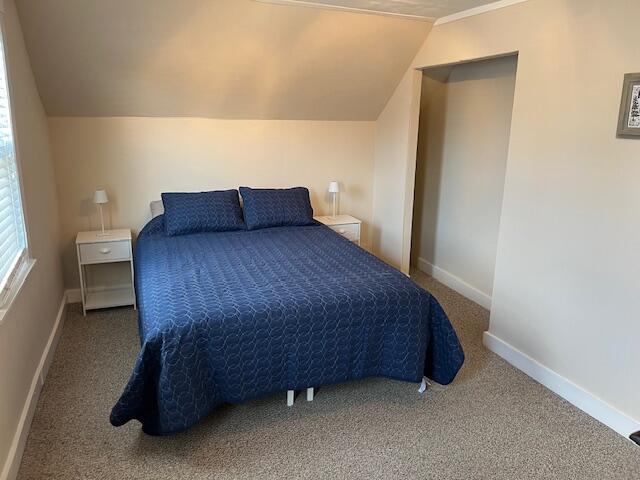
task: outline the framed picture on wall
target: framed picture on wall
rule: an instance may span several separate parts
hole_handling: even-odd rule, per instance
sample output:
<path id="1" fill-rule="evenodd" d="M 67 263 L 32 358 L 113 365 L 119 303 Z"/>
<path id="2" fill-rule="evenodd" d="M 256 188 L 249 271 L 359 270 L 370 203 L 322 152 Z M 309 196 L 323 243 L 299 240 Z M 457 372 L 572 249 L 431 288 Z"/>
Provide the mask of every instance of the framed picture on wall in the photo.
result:
<path id="1" fill-rule="evenodd" d="M 622 97 L 620 109 L 617 133 L 618 137 L 635 138 L 640 139 L 640 73 L 635 73 L 631 74 L 626 74 L 624 80 Z"/>

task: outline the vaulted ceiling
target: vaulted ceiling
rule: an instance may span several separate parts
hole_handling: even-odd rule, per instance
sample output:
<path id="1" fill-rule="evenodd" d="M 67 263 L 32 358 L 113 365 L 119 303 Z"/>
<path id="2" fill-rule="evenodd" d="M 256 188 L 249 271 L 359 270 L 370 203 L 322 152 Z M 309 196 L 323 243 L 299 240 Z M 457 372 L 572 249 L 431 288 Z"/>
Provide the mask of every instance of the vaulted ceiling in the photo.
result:
<path id="1" fill-rule="evenodd" d="M 262 3 L 249 0 L 18 0 L 19 13 L 33 69 L 46 111 L 50 116 L 194 116 L 216 118 L 313 119 L 322 120 L 373 120 L 378 116 L 430 29 L 431 23 L 393 17 Z"/>
<path id="2" fill-rule="evenodd" d="M 427 18 L 436 19 L 466 10 L 495 2 L 497 0 L 258 0 L 267 2 L 285 4 L 296 4 L 303 5 L 337 7 L 341 8 L 399 15 L 404 15 Z"/>

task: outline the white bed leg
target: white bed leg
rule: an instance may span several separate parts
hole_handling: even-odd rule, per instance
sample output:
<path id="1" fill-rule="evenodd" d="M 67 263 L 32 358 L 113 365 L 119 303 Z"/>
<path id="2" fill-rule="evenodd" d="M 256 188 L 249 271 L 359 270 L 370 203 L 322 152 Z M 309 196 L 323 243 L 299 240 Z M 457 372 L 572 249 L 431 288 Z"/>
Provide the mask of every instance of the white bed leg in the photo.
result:
<path id="1" fill-rule="evenodd" d="M 314 397 L 314 388 L 312 387 L 308 388 L 307 389 L 307 401 L 313 401 Z"/>
<path id="2" fill-rule="evenodd" d="M 427 377 L 423 377 L 421 385 L 419 389 L 419 393 L 424 393 L 425 391 L 438 392 L 446 390 L 447 386 L 438 383 L 432 380 Z"/>
<path id="3" fill-rule="evenodd" d="M 289 407 L 293 406 L 294 402 L 294 390 L 288 390 L 287 393 L 287 406 Z"/>
<path id="4" fill-rule="evenodd" d="M 419 388 L 418 392 L 421 394 L 422 394 L 427 390 L 429 383 L 426 377 L 423 377 L 420 388 Z"/>

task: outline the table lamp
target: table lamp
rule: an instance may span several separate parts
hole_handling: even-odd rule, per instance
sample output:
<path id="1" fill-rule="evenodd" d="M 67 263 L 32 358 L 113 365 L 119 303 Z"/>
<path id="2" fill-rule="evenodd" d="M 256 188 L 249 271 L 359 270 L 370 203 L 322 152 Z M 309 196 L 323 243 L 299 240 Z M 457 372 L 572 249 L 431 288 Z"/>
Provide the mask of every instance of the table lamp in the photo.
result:
<path id="1" fill-rule="evenodd" d="M 105 231 L 104 225 L 103 208 L 103 204 L 108 203 L 108 197 L 106 192 L 103 188 L 95 191 L 93 201 L 98 207 L 100 215 L 101 227 L 101 233 L 98 234 L 98 236 L 107 236 L 111 234 L 107 231 Z"/>

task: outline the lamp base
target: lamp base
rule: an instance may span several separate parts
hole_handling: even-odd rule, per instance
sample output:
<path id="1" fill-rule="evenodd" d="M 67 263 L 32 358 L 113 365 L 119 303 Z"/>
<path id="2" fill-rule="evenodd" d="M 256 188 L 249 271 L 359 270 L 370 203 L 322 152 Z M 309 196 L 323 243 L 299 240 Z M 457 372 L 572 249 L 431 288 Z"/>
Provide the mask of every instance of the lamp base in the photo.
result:
<path id="1" fill-rule="evenodd" d="M 337 193 L 333 193 L 333 202 L 332 217 L 333 219 L 337 218 L 337 212 L 338 214 L 337 207 Z"/>
<path id="2" fill-rule="evenodd" d="M 112 234 L 107 230 L 105 230 L 104 224 L 105 226 L 103 212 L 103 206 L 101 202 L 100 204 L 98 204 L 100 216 L 101 230 L 96 236 L 101 237 L 109 236 Z"/>

